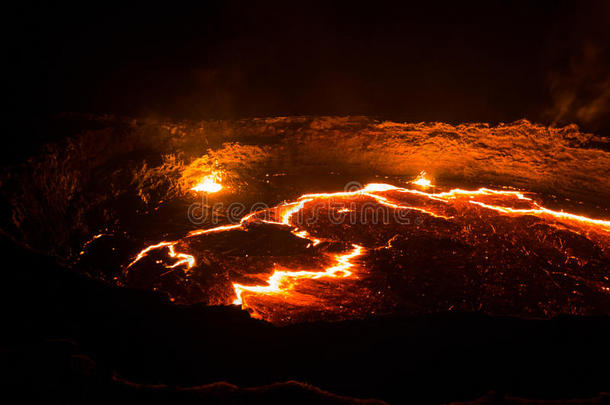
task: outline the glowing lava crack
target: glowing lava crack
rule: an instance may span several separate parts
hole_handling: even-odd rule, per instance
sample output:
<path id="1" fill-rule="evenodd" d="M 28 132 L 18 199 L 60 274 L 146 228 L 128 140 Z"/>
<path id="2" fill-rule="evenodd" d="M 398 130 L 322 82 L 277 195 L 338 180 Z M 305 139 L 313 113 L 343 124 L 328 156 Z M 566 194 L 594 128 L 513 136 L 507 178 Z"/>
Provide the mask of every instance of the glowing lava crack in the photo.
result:
<path id="1" fill-rule="evenodd" d="M 242 305 L 242 293 L 246 291 L 254 293 L 286 293 L 290 285 L 290 280 L 295 279 L 306 279 L 304 278 L 316 279 L 324 277 L 338 277 L 343 278 L 351 276 L 353 274 L 348 270 L 354 266 L 351 260 L 363 254 L 364 247 L 357 245 L 353 245 L 353 250 L 345 254 L 335 256 L 337 264 L 324 270 L 324 272 L 302 271 L 290 271 L 276 270 L 268 280 L 268 285 L 264 286 L 247 286 L 235 283 L 233 284 L 237 297 L 233 303 L 237 305 Z"/>

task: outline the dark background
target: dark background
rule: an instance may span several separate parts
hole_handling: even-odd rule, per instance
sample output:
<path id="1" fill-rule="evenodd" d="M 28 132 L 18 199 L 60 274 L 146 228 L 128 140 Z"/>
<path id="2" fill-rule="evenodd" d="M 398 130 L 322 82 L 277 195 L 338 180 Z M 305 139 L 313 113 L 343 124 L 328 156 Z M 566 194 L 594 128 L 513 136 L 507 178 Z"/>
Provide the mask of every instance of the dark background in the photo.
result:
<path id="1" fill-rule="evenodd" d="M 364 114 L 392 120 L 463 122 L 505 122 L 523 118 L 546 124 L 559 125 L 575 122 L 586 130 L 610 135 L 610 66 L 609 49 L 610 3 L 602 1 L 508 1 L 488 0 L 467 2 L 313 2 L 200 2 L 199 6 L 173 2 L 159 6 L 146 1 L 115 5 L 109 2 L 54 5 L 34 4 L 15 6 L 5 12 L 5 54 L 10 70 L 5 76 L 9 84 L 10 116 L 31 137 L 44 137 L 44 119 L 60 112 L 86 112 L 179 119 L 234 118 L 255 116 Z"/>

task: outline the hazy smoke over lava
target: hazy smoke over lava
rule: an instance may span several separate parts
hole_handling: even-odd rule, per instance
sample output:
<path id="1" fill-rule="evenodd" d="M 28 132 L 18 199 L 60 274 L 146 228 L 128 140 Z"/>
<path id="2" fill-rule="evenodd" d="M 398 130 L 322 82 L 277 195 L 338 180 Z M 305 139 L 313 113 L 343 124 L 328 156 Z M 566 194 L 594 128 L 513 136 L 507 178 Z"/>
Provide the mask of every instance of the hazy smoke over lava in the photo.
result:
<path id="1" fill-rule="evenodd" d="M 603 130 L 606 134 L 610 126 L 610 43 L 610 33 L 607 28 L 610 24 L 610 3 L 600 2 L 587 9 L 587 13 L 575 13 L 555 22 L 558 32 L 550 38 L 544 58 L 546 63 L 550 63 L 553 67 L 549 69 L 548 80 L 551 103 L 546 110 L 546 117 L 555 125 L 564 125 L 571 122 L 576 122 L 590 130 Z"/>
<path id="2" fill-rule="evenodd" d="M 581 54 L 571 59 L 569 66 L 564 72 L 554 72 L 549 79 L 551 92 L 554 104 L 548 112 L 555 125 L 567 122 L 580 122 L 593 129 L 598 128 L 607 120 L 610 113 L 610 74 L 608 68 L 610 62 L 606 56 L 607 51 L 593 43 L 586 43 L 581 49 Z"/>

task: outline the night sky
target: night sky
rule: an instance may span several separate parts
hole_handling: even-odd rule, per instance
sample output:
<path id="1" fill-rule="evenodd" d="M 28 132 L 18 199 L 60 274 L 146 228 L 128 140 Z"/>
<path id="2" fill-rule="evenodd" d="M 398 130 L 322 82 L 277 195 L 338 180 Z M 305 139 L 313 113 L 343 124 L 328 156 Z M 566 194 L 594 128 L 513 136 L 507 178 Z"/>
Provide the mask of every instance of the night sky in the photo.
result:
<path id="1" fill-rule="evenodd" d="M 147 2 L 125 4 L 20 5 L 4 14 L 9 23 L 4 38 L 8 40 L 9 96 L 13 109 L 11 117 L 21 122 L 65 112 L 85 112 L 181 119 L 235 118 L 256 116 L 365 114 L 392 120 L 463 122 L 481 121 L 495 123 L 525 118 L 546 124 L 577 123 L 588 130 L 610 134 L 609 114 L 610 96 L 610 7 L 608 2 L 546 1 L 514 2 L 489 0 L 478 2 L 427 2 L 394 4 L 382 2 L 210 2 L 197 6 L 174 3 L 156 7 Z"/>

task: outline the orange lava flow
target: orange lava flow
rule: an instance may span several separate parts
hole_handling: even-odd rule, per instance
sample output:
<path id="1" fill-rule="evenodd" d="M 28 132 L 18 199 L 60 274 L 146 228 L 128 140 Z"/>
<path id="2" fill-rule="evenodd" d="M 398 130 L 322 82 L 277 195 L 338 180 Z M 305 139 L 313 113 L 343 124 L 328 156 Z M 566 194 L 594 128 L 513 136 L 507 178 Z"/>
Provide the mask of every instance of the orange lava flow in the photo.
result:
<path id="1" fill-rule="evenodd" d="M 127 270 L 137 262 L 143 258 L 147 256 L 148 252 L 157 249 L 167 247 L 169 256 L 173 258 L 180 258 L 177 262 L 170 266 L 166 266 L 169 268 L 175 268 L 182 265 L 186 265 L 190 270 L 195 264 L 195 258 L 191 255 L 184 253 L 179 253 L 175 251 L 175 245 L 178 241 L 169 242 L 163 241 L 156 244 L 149 246 L 141 251 L 132 262 L 127 265 L 125 269 Z"/>
<path id="2" fill-rule="evenodd" d="M 555 211 L 542 207 L 534 209 L 513 209 L 515 208 L 497 206 L 486 204 L 481 202 L 471 201 L 471 203 L 506 214 L 548 216 L 558 219 L 565 219 L 579 222 L 595 226 L 604 231 L 610 232 L 610 221 L 593 219 L 586 217 L 560 211 Z"/>
<path id="3" fill-rule="evenodd" d="M 83 248 L 80 252 L 79 254 L 82 255 L 85 253 L 87 247 L 97 239 L 106 235 L 110 235 L 112 234 L 99 233 L 101 234 L 94 235 L 91 239 L 87 241 L 83 244 Z"/>
<path id="4" fill-rule="evenodd" d="M 449 220 L 453 218 L 434 211 L 428 207 L 422 208 L 398 203 L 388 196 L 379 194 L 392 192 L 409 193 L 434 201 L 447 204 L 458 198 L 468 203 L 497 212 L 501 215 L 520 216 L 530 215 L 565 222 L 575 222 L 592 230 L 610 233 L 610 221 L 586 217 L 561 211 L 556 211 L 544 208 L 519 191 L 497 190 L 482 188 L 475 190 L 453 189 L 449 191 L 436 193 L 399 187 L 387 184 L 372 183 L 359 190 L 330 193 L 304 194 L 294 202 L 285 203 L 273 208 L 279 217 L 276 221 L 255 218 L 263 211 L 253 212 L 243 217 L 238 224 L 226 225 L 208 229 L 202 229 L 189 232 L 185 237 L 191 237 L 239 229 L 246 230 L 249 221 L 260 221 L 272 224 L 290 227 L 293 235 L 311 242 L 308 247 L 321 243 L 323 239 L 315 238 L 307 231 L 301 228 L 292 221 L 293 216 L 303 210 L 307 203 L 320 200 L 341 197 L 364 196 L 371 198 L 381 205 L 395 209 L 414 210 L 438 219 Z M 264 284 L 248 285 L 233 283 L 236 299 L 232 302 L 237 305 L 247 306 L 245 298 L 246 294 L 285 295 L 302 279 L 345 278 L 354 275 L 356 260 L 367 252 L 363 246 L 353 244 L 350 251 L 332 256 L 334 264 L 320 271 L 292 270 L 278 268 L 267 278 Z M 173 269 L 184 265 L 186 271 L 196 265 L 194 256 L 184 253 L 176 252 L 175 247 L 178 241 L 163 241 L 143 249 L 126 268 L 127 269 L 146 256 L 151 250 L 167 248 L 170 257 L 178 260 L 167 268 Z M 535 208 L 515 208 L 476 200 L 484 197 L 509 197 L 523 201 Z M 425 189 L 432 187 L 432 183 L 423 172 L 411 183 Z M 338 212 L 351 211 L 344 208 Z"/>
<path id="5" fill-rule="evenodd" d="M 292 285 L 294 285 L 294 281 L 300 279 L 318 279 L 323 277 L 336 278 L 343 278 L 351 276 L 352 272 L 348 270 L 354 266 L 353 260 L 364 253 L 364 247 L 354 244 L 352 244 L 353 249 L 349 252 L 345 254 L 335 255 L 336 265 L 326 268 L 323 272 L 313 271 L 296 271 L 276 270 L 267 280 L 267 285 L 262 285 L 248 286 L 236 283 L 232 283 L 237 297 L 232 303 L 238 305 L 243 305 L 242 294 L 245 291 L 255 293 L 271 294 L 269 293 L 282 294 L 287 293 Z"/>

